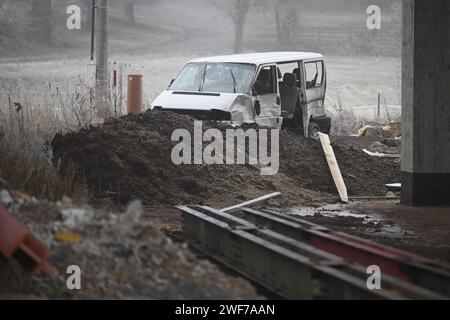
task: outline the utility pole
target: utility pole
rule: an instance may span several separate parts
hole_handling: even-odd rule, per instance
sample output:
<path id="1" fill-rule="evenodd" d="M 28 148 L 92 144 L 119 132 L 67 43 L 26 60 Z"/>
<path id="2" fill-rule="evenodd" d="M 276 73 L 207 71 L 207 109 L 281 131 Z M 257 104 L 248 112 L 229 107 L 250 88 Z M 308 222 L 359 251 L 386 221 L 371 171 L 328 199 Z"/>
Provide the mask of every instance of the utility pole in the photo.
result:
<path id="1" fill-rule="evenodd" d="M 90 56 L 92 64 L 94 62 L 95 50 L 95 24 L 96 6 L 96 0 L 92 0 L 91 15 L 91 58 Z"/>
<path id="2" fill-rule="evenodd" d="M 377 112 L 377 123 L 380 123 L 380 116 L 381 100 L 381 95 L 382 94 L 378 93 L 378 97 Z"/>
<path id="3" fill-rule="evenodd" d="M 110 101 L 109 82 L 108 57 L 108 0 L 97 0 L 97 15 L 96 46 L 96 79 L 97 97 L 100 98 L 103 105 L 104 112 L 103 116 L 106 117 L 109 110 L 109 99 Z"/>

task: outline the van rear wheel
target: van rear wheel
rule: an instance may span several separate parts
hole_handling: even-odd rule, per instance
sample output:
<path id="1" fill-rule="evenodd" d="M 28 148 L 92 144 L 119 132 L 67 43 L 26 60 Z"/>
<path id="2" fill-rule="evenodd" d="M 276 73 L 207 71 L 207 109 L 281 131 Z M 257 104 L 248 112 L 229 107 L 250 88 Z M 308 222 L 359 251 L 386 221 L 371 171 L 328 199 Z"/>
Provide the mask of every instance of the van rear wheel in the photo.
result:
<path id="1" fill-rule="evenodd" d="M 312 122 L 311 121 L 308 127 L 308 138 L 313 139 L 318 141 L 319 139 L 319 132 L 321 132 L 320 126 L 316 123 Z"/>

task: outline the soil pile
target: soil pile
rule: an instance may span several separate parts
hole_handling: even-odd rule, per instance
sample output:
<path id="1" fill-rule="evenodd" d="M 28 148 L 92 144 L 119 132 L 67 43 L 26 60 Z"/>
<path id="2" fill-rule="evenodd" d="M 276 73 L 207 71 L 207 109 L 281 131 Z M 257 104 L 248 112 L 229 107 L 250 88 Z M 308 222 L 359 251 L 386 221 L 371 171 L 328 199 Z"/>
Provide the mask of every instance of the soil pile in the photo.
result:
<path id="1" fill-rule="evenodd" d="M 175 129 L 184 128 L 193 134 L 193 118 L 167 112 L 147 112 L 142 114 L 126 116 L 98 127 L 93 127 L 65 135 L 56 135 L 52 143 L 55 163 L 63 170 L 72 162 L 78 167 L 80 179 L 88 185 L 96 197 L 110 197 L 121 204 L 137 198 L 143 199 L 147 203 L 161 204 L 188 203 L 200 203 L 214 197 L 234 198 L 244 200 L 252 196 L 266 192 L 281 191 L 286 197 L 301 198 L 306 193 L 304 188 L 315 191 L 337 194 L 321 147 L 318 142 L 306 139 L 294 131 L 283 130 L 280 134 L 280 173 L 274 176 L 261 177 L 258 169 L 249 165 L 174 165 L 171 158 L 172 148 L 177 142 L 171 142 L 171 135 Z M 349 190 L 351 195 L 377 195 L 385 193 L 385 184 L 399 181 L 399 165 L 370 157 L 362 152 L 349 146 L 334 145 L 335 152 Z M 203 130 L 214 127 L 224 132 L 226 127 L 215 123 L 203 121 Z"/>
<path id="2" fill-rule="evenodd" d="M 352 196 L 384 195 L 386 192 L 385 184 L 392 183 L 400 181 L 400 165 L 392 160 L 372 157 L 364 153 L 361 149 L 356 148 L 351 144 L 347 144 L 344 140 L 339 139 L 339 143 L 332 143 L 333 149 L 349 193 Z M 280 137 L 281 144 L 280 151 L 280 170 L 295 180 L 296 183 L 307 189 L 317 190 L 335 194 L 336 190 L 321 144 L 313 140 L 306 139 L 290 131 L 283 131 Z"/>
<path id="3" fill-rule="evenodd" d="M 201 260 L 183 244 L 174 242 L 162 232 L 151 222 L 139 201 L 131 202 L 125 212 L 111 212 L 106 210 L 74 205 L 71 200 L 65 199 L 57 203 L 35 200 L 11 204 L 8 210 L 32 230 L 34 235 L 50 247 L 53 252 L 48 262 L 55 271 L 55 277 L 50 278 L 40 273 L 34 279 L 28 275 L 13 261 L 4 259 L 0 256 L 0 298 L 33 299 L 179 299 L 220 299 L 260 299 L 252 285 L 244 279 L 228 275 L 206 260 Z M 80 267 L 82 274 L 82 290 L 67 290 L 67 267 L 74 264 Z M 69 231 L 79 237 L 77 241 L 58 239 L 57 234 Z M 53 212 L 44 219 L 36 212 Z"/>
<path id="4" fill-rule="evenodd" d="M 171 158 L 172 149 L 178 142 L 171 142 L 171 134 L 175 129 L 186 128 L 193 135 L 194 120 L 190 117 L 167 112 L 147 112 L 142 114 L 126 116 L 98 127 L 93 127 L 65 135 L 56 135 L 52 143 L 55 164 L 63 171 L 73 163 L 78 167 L 80 180 L 88 185 L 96 197 L 110 197 L 121 204 L 137 198 L 142 199 L 148 204 L 173 203 L 198 203 L 215 195 L 225 196 L 229 193 L 238 192 L 250 182 L 264 192 L 275 189 L 271 180 L 259 176 L 259 169 L 244 165 L 235 166 L 217 165 L 174 165 Z M 208 123 L 204 122 L 204 129 L 209 129 Z"/>

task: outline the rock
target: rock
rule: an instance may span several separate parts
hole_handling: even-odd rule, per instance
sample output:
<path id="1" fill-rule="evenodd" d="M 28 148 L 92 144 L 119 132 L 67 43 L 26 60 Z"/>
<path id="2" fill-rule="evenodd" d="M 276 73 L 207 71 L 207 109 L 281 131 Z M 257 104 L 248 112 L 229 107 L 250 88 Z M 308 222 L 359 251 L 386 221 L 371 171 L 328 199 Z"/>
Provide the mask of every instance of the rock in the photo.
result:
<path id="1" fill-rule="evenodd" d="M 382 128 L 382 137 L 385 138 L 394 138 L 394 135 L 392 131 L 390 126 L 386 126 Z"/>
<path id="2" fill-rule="evenodd" d="M 382 137 L 382 129 L 378 127 L 374 127 L 370 126 L 371 127 L 367 127 L 365 131 L 365 135 L 363 136 L 370 137 Z"/>
<path id="3" fill-rule="evenodd" d="M 2 190 L 0 193 L 0 202 L 7 206 L 8 206 L 14 203 L 14 200 L 10 193 L 6 190 Z"/>
<path id="4" fill-rule="evenodd" d="M 371 150 L 376 152 L 383 153 L 383 154 L 388 152 L 387 151 L 388 147 L 386 145 L 379 142 L 374 142 L 370 147 Z"/>
<path id="5" fill-rule="evenodd" d="M 84 209 L 70 208 L 72 209 L 65 209 L 61 210 L 62 216 L 63 216 L 63 220 L 62 224 L 66 227 L 70 229 L 74 229 L 89 222 L 92 218 L 92 213 L 88 212 Z"/>
<path id="6" fill-rule="evenodd" d="M 393 133 L 394 137 L 401 137 L 402 133 L 401 132 L 401 122 L 391 122 L 390 124 L 391 132 Z"/>
<path id="7" fill-rule="evenodd" d="M 133 201 L 129 204 L 125 213 L 121 218 L 122 218 L 127 221 L 130 221 L 134 223 L 138 223 L 143 215 L 144 211 L 143 205 L 141 200 L 137 200 Z"/>

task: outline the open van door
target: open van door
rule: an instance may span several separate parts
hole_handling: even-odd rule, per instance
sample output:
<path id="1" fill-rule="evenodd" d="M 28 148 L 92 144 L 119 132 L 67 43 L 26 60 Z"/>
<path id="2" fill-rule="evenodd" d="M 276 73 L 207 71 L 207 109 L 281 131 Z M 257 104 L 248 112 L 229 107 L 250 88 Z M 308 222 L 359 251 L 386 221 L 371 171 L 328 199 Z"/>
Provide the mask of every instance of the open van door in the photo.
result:
<path id="1" fill-rule="evenodd" d="M 323 60 L 315 60 L 311 61 L 303 61 L 303 74 L 304 80 L 302 81 L 303 85 L 302 92 L 304 92 L 303 104 L 303 110 L 305 114 L 304 123 L 305 136 L 315 138 L 316 133 L 322 129 L 322 124 L 320 123 L 322 118 L 326 117 L 324 105 L 326 89 L 326 77 L 325 66 Z M 326 127 L 324 131 L 327 131 Z"/>
<path id="2" fill-rule="evenodd" d="M 275 128 L 281 128 L 282 123 L 281 110 L 281 100 L 278 87 L 278 75 L 276 65 L 267 65 L 260 67 L 260 68 L 252 88 L 253 104 L 255 118 L 255 122 L 259 125 Z"/>

